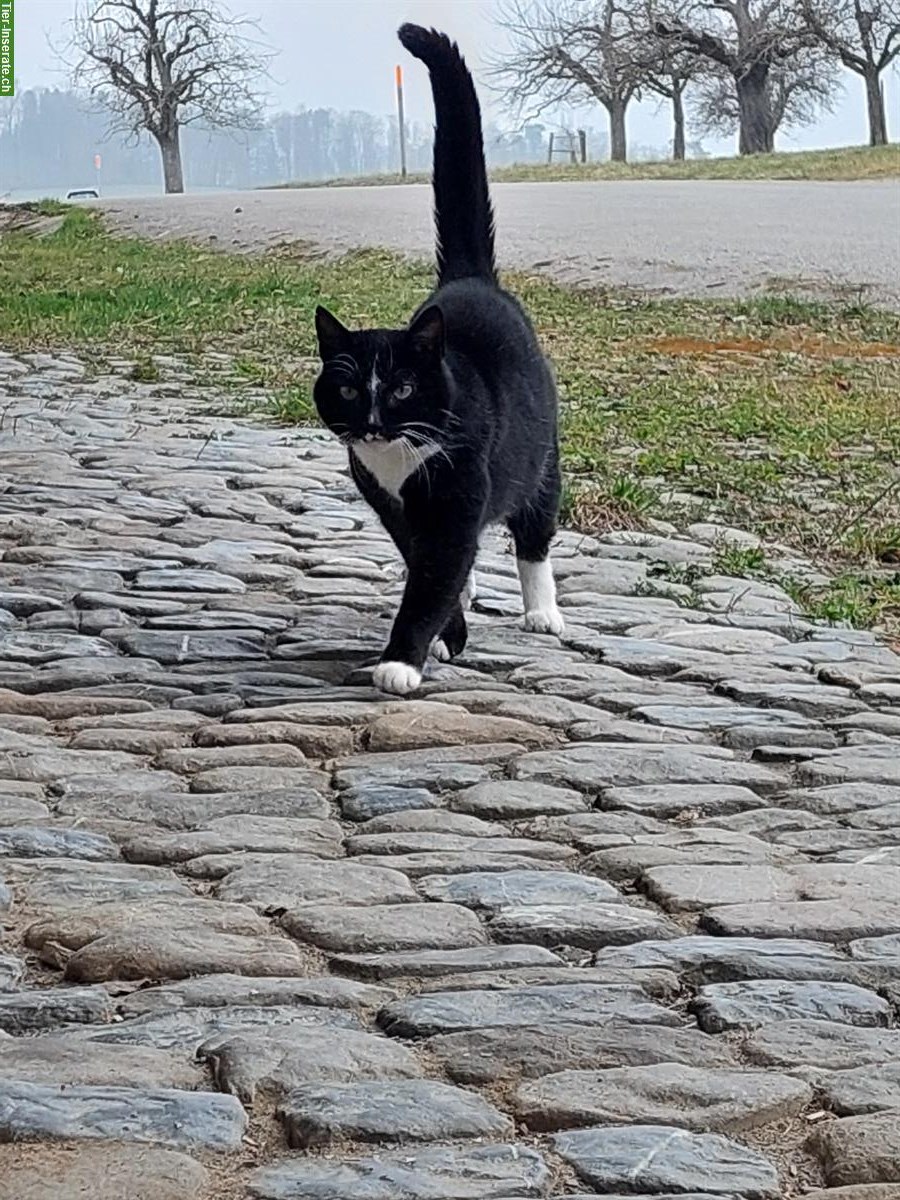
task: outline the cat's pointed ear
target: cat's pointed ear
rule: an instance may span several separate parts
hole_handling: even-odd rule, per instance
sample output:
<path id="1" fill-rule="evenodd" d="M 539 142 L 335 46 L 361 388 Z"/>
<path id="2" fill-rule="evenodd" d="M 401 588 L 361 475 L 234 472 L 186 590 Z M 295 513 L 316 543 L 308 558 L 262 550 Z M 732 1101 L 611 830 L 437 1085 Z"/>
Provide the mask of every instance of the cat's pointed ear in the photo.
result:
<path id="1" fill-rule="evenodd" d="M 436 305 L 431 305 L 417 315 L 409 327 L 408 332 L 413 349 L 424 357 L 435 359 L 442 358 L 444 351 L 444 319 L 441 309 Z"/>
<path id="2" fill-rule="evenodd" d="M 321 359 L 325 361 L 335 357 L 346 349 L 350 331 L 332 314 L 325 307 L 317 306 L 315 313 L 315 322 Z"/>

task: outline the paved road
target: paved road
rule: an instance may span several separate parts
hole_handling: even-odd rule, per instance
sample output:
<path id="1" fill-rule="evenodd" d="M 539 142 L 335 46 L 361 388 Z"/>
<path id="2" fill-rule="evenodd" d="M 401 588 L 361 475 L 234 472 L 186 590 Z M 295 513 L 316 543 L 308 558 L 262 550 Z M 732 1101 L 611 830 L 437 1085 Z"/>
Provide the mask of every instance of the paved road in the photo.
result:
<path id="1" fill-rule="evenodd" d="M 772 288 L 816 295 L 863 295 L 874 301 L 900 308 L 900 181 L 853 183 L 752 182 L 651 182 L 498 185 L 494 189 L 498 217 L 500 258 L 505 265 L 539 266 L 568 281 L 631 286 L 656 292 L 698 296 L 737 296 Z M 431 252 L 430 188 L 423 186 L 204 194 L 110 202 L 105 206 L 121 229 L 159 236 L 214 237 L 223 248 L 261 248 L 286 240 L 303 239 L 331 249 L 375 244 L 428 256 Z"/>
<path id="2" fill-rule="evenodd" d="M 562 640 L 522 632 L 513 563 L 499 540 L 484 547 L 469 647 L 460 664 L 435 666 L 420 696 L 400 702 L 374 692 L 362 667 L 381 648 L 399 587 L 395 552 L 349 484 L 340 450 L 320 435 L 210 416 L 222 403 L 166 358 L 158 385 L 131 380 L 127 361 L 98 378 L 73 357 L 0 356 L 0 907 L 0 1195 L 6 1200 L 235 1200 L 537 1197 L 714 1192 L 763 1200 L 833 1200 L 812 1187 L 882 1183 L 839 1195 L 895 1198 L 900 1147 L 897 1008 L 900 1003 L 900 659 L 870 636 L 809 626 L 777 587 L 710 575 L 719 529 L 697 525 L 679 537 L 561 535 L 556 559 L 568 629 Z M 695 567 L 691 591 L 652 574 L 658 561 Z"/>

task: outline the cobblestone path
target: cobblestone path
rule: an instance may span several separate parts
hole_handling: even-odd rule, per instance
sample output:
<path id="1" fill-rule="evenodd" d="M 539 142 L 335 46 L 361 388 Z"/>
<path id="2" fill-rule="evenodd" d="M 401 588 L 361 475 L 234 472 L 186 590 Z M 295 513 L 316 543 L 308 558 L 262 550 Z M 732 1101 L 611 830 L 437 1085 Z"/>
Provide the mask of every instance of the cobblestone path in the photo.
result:
<path id="1" fill-rule="evenodd" d="M 469 650 L 457 665 L 434 667 L 417 699 L 387 700 L 369 687 L 365 667 L 383 643 L 400 585 L 394 550 L 352 490 L 338 449 L 319 436 L 214 416 L 215 392 L 189 388 L 173 366 L 162 385 L 86 376 L 77 360 L 0 357 L 0 700 L 0 1196 L 5 1200 L 455 1200 L 591 1196 L 694 1200 L 898 1200 L 900 1184 L 900 658 L 867 634 L 811 627 L 777 588 L 710 574 L 717 529 L 558 539 L 557 566 L 569 627 L 563 640 L 522 633 L 513 560 L 500 537 L 483 548 Z M 655 570 L 658 562 L 694 566 L 692 589 Z"/>

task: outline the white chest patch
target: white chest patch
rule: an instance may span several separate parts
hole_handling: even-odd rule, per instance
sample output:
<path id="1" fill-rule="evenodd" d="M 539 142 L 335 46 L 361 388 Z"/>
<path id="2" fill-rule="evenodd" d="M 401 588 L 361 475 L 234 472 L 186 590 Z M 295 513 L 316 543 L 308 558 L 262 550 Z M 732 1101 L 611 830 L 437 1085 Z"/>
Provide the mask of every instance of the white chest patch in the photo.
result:
<path id="1" fill-rule="evenodd" d="M 436 447 L 426 447 L 418 446 L 413 449 L 402 438 L 391 441 L 354 442 L 352 452 L 369 473 L 375 478 L 381 487 L 395 498 L 400 500 L 400 490 L 406 480 L 434 454 L 438 452 Z"/>

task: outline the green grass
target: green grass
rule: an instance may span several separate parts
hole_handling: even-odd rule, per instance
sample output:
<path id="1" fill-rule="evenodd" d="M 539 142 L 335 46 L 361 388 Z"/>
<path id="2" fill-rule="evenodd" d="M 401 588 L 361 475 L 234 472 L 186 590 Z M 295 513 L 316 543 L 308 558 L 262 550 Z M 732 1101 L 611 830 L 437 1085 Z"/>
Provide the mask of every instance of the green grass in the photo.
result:
<path id="1" fill-rule="evenodd" d="M 761 547 L 748 547 L 738 545 L 724 538 L 722 542 L 717 548 L 713 560 L 713 571 L 717 574 L 741 578 L 749 578 L 766 575 L 767 570 L 765 550 Z"/>
<path id="2" fill-rule="evenodd" d="M 894 578 L 880 581 L 865 575 L 852 573 L 841 574 L 827 587 L 814 589 L 789 579 L 781 579 L 781 583 L 811 618 L 839 625 L 865 628 L 875 626 L 895 635 L 900 631 L 900 571 Z"/>
<path id="3" fill-rule="evenodd" d="M 31 212 L 39 216 L 50 217 L 65 215 L 71 206 L 54 198 L 48 197 L 37 201 L 15 206 Z"/>
<path id="4" fill-rule="evenodd" d="M 803 593 L 806 608 L 846 620 L 900 627 L 900 316 L 851 303 L 841 307 L 775 296 L 745 302 L 662 300 L 567 289 L 543 278 L 515 275 L 506 281 L 528 306 L 558 373 L 562 403 L 562 443 L 566 480 L 565 515 L 586 532 L 646 525 L 654 519 L 727 521 L 798 549 L 839 578 L 828 594 Z M 103 231 L 90 212 L 71 208 L 58 232 L 38 240 L 18 231 L 5 236 L 1 269 L 4 349 L 73 347 L 91 358 L 127 355 L 134 359 L 133 377 L 151 383 L 159 376 L 153 354 L 178 354 L 200 363 L 205 350 L 229 352 L 234 382 L 285 422 L 314 420 L 309 389 L 317 368 L 312 314 L 317 303 L 327 304 L 350 325 L 400 325 L 429 290 L 431 269 L 374 250 L 330 261 L 295 250 L 259 258 L 218 253 L 198 246 L 114 238 Z M 756 552 L 726 550 L 720 569 L 751 575 L 763 569 Z"/>
<path id="5" fill-rule="evenodd" d="M 737 577 L 767 581 L 780 585 L 812 618 L 838 625 L 858 627 L 877 626 L 900 630 L 900 570 L 894 575 L 889 571 L 880 577 L 845 571 L 835 577 L 826 585 L 815 585 L 782 573 L 770 562 L 763 547 L 750 548 L 724 542 L 717 549 L 713 562 L 713 572 Z M 872 561 L 872 554 L 867 550 L 860 556 L 863 561 Z"/>
<path id="6" fill-rule="evenodd" d="M 159 367 L 149 353 L 138 357 L 127 376 L 135 382 L 150 383 L 159 382 L 162 377 Z"/>
<path id="7" fill-rule="evenodd" d="M 613 181 L 624 180 L 802 180 L 825 181 L 872 179 L 900 177 L 900 145 L 882 147 L 852 147 L 823 150 L 780 152 L 766 155 L 736 156 L 686 160 L 682 162 L 664 161 L 626 163 L 600 162 L 572 165 L 559 160 L 551 164 L 516 164 L 491 170 L 491 178 L 497 182 Z M 405 180 L 394 174 L 336 178 L 332 180 L 279 185 L 290 188 L 333 186 L 377 186 L 404 183 L 428 183 L 428 173 L 412 173 Z"/>
<path id="8" fill-rule="evenodd" d="M 311 315 L 318 302 L 335 307 L 350 321 L 362 322 L 378 311 L 386 321 L 403 322 L 425 290 L 426 270 L 397 264 L 388 254 L 355 255 L 341 263 L 318 261 L 294 249 L 262 258 L 224 255 L 189 244 L 151 243 L 105 234 L 92 212 L 69 207 L 61 230 L 42 240 L 14 231 L 5 236 L 0 276 L 4 289 L 4 342 L 9 349 L 31 345 L 78 346 L 131 354 L 145 362 L 157 350 L 198 356 L 208 348 L 233 350 L 237 368 L 248 382 L 279 388 L 308 381 L 313 363 L 285 364 L 285 357 L 307 359 L 316 351 Z"/>

